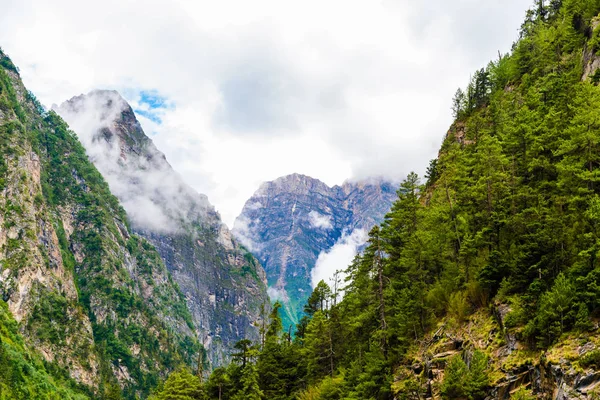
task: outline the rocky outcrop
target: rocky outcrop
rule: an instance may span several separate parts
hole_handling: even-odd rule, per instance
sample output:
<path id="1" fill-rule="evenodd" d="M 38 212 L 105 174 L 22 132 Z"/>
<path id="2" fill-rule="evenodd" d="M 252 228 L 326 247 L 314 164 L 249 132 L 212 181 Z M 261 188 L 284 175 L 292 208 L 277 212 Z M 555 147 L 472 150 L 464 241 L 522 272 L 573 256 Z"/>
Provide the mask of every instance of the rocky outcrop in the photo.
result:
<path id="1" fill-rule="evenodd" d="M 155 246 L 185 297 L 188 308 L 192 315 L 200 342 L 204 345 L 214 366 L 219 365 L 226 361 L 234 343 L 243 338 L 257 340 L 261 305 L 268 303 L 264 272 L 256 259 L 238 244 L 206 197 L 189 187 L 172 168 L 164 156 L 144 133 L 132 109 L 118 93 L 113 91 L 95 91 L 85 95 L 75 97 L 55 109 L 73 127 L 91 159 L 107 181 L 112 191 L 119 199 L 126 211 L 133 230 Z"/>
<path id="2" fill-rule="evenodd" d="M 586 44 L 583 50 L 583 73 L 582 80 L 585 80 L 589 78 L 594 79 L 597 84 L 598 79 L 597 72 L 600 67 L 600 57 L 598 54 L 600 50 L 598 43 L 599 32 L 598 28 L 600 25 L 600 17 L 595 17 L 591 22 L 590 31 L 593 38 L 593 44 Z"/>
<path id="3" fill-rule="evenodd" d="M 98 360 L 94 354 L 89 354 L 87 361 L 69 356 L 78 349 L 89 349 L 94 344 L 90 320 L 78 302 L 78 295 L 72 271 L 64 265 L 57 234 L 52 221 L 51 211 L 44 202 L 40 179 L 41 169 L 39 157 L 32 149 L 31 145 L 15 135 L 2 135 L 1 144 L 4 172 L 0 178 L 2 185 L 0 192 L 0 292 L 14 318 L 25 326 L 30 333 L 27 337 L 40 351 L 46 360 L 63 366 L 79 381 L 92 387 L 98 385 Z M 40 317 L 38 305 L 48 293 L 59 297 L 69 306 L 67 315 L 63 316 L 65 324 L 64 340 L 57 344 L 43 338 L 31 331 L 41 325 L 35 319 Z M 0 130 L 7 134 L 9 123 L 23 129 L 13 110 L 5 110 L 0 121 Z M 9 75 L 13 81 L 18 82 L 18 76 L 13 72 Z"/>
<path id="4" fill-rule="evenodd" d="M 509 400 L 517 390 L 523 388 L 529 390 L 532 395 L 538 398 L 558 400 L 577 399 L 595 399 L 600 391 L 600 364 L 595 360 L 600 360 L 598 350 L 600 343 L 597 333 L 598 327 L 589 332 L 575 332 L 563 336 L 561 340 L 546 350 L 536 350 L 518 339 L 520 327 L 507 328 L 504 324 L 505 317 L 511 312 L 509 304 L 496 304 L 492 309 L 492 316 L 486 311 L 479 311 L 473 315 L 462 325 L 457 325 L 455 321 L 446 318 L 440 321 L 439 328 L 433 333 L 425 337 L 418 347 L 409 352 L 405 358 L 409 363 L 397 368 L 393 387 L 400 398 L 408 393 L 418 394 L 423 398 L 442 399 L 440 390 L 448 363 L 452 357 L 462 357 L 468 366 L 475 349 L 488 355 L 488 369 L 489 385 L 486 390 L 488 399 Z"/>
<path id="5" fill-rule="evenodd" d="M 391 183 L 380 181 L 347 182 L 340 186 L 330 187 L 317 179 L 295 173 L 263 184 L 246 203 L 234 226 L 233 233 L 259 260 L 265 269 L 272 297 L 284 302 L 284 324 L 297 323 L 304 304 L 312 290 L 311 275 L 320 254 L 329 250 L 336 244 L 351 239 L 360 242 L 360 237 L 382 219 L 396 198 L 396 187 Z M 347 267 L 340 264 L 339 269 Z"/>

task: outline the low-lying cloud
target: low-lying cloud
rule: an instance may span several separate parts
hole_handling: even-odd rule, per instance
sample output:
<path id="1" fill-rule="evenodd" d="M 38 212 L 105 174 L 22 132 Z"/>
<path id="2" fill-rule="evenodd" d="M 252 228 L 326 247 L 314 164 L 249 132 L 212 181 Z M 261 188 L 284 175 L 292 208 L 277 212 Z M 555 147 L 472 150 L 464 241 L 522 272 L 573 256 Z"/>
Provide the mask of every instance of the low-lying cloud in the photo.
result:
<path id="1" fill-rule="evenodd" d="M 237 240 L 249 251 L 255 254 L 261 251 L 262 247 L 259 243 L 257 243 L 253 240 L 254 234 L 251 229 L 252 223 L 251 219 L 246 216 L 247 215 L 242 214 L 236 219 L 233 227 L 232 232 Z M 254 221 L 255 223 L 258 221 Z"/>
<path id="2" fill-rule="evenodd" d="M 309 212 L 308 216 L 312 227 L 317 228 L 328 230 L 333 228 L 332 221 L 332 217 L 327 215 L 323 215 L 316 211 L 313 210 Z"/>
<path id="3" fill-rule="evenodd" d="M 272 302 L 277 301 L 285 302 L 289 301 L 289 297 L 284 289 L 278 289 L 274 287 L 268 287 L 267 289 L 267 293 L 269 297 Z"/>
<path id="4" fill-rule="evenodd" d="M 311 283 L 314 288 L 322 279 L 331 286 L 334 276 L 336 272 L 345 270 L 351 263 L 358 252 L 359 248 L 367 241 L 367 232 L 363 229 L 356 229 L 349 234 L 344 233 L 334 246 L 327 250 L 320 253 L 314 268 L 311 272 Z M 344 272 L 339 272 L 338 278 L 343 282 L 345 277 Z"/>
<path id="5" fill-rule="evenodd" d="M 4 0 L 0 20 L 0 43 L 20 68 L 26 84 L 44 104 L 60 103 L 75 94 L 101 87 L 117 88 L 131 103 L 143 92 L 158 92 L 172 105 L 160 114 L 133 105 L 145 117 L 139 119 L 178 172 L 199 192 L 206 193 L 230 225 L 261 182 L 296 172 L 316 177 L 333 186 L 347 179 L 373 175 L 399 180 L 412 170 L 423 172 L 436 153 L 451 121 L 451 99 L 458 86 L 464 87 L 473 71 L 484 66 L 500 52 L 509 51 L 531 0 L 439 0 L 423 1 L 317 0 L 295 1 L 259 0 L 185 1 L 146 0 L 142 6 L 135 0 L 106 0 L 98 3 L 72 0 Z"/>

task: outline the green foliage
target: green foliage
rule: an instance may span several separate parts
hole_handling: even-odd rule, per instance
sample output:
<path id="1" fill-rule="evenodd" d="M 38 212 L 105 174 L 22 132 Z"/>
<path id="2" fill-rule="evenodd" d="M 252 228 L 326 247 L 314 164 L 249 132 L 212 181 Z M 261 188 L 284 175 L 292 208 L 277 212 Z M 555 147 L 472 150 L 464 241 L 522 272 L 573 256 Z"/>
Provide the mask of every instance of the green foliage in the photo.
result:
<path id="1" fill-rule="evenodd" d="M 35 330 L 35 336 L 43 341 L 49 341 L 50 343 L 57 344 L 67 339 L 66 335 L 69 333 L 65 328 L 69 323 L 68 311 L 67 307 L 69 306 L 68 301 L 62 296 L 55 292 L 41 291 L 38 294 L 38 299 L 32 311 L 31 316 L 28 321 L 28 330 Z"/>
<path id="2" fill-rule="evenodd" d="M 475 400 L 480 400 L 486 398 L 486 390 L 489 386 L 488 365 L 488 358 L 483 352 L 476 350 L 472 356 L 468 367 L 461 355 L 456 355 L 451 358 L 445 369 L 444 379 L 440 388 L 442 397 L 448 399 L 467 398 Z"/>
<path id="3" fill-rule="evenodd" d="M 234 392 L 234 384 L 231 378 L 230 371 L 223 367 L 219 367 L 214 370 L 210 376 L 205 386 L 208 395 L 210 399 L 225 399 L 230 397 L 230 393 Z M 229 370 L 233 369 L 234 364 L 231 364 Z"/>
<path id="4" fill-rule="evenodd" d="M 10 58 L 3 53 L 0 48 L 0 67 L 1 67 L 7 70 L 17 73 L 19 72 L 17 68 L 13 63 Z"/>
<path id="5" fill-rule="evenodd" d="M 6 303 L 0 299 L 0 399 L 10 399 L 21 400 L 38 399 L 61 400 L 65 399 L 72 400 L 83 400 L 89 398 L 88 394 L 70 379 L 62 374 L 59 369 L 50 365 L 46 367 L 39 356 L 27 349 L 19 332 L 17 322 L 11 317 Z"/>
<path id="6" fill-rule="evenodd" d="M 252 363 L 248 363 L 242 370 L 241 381 L 241 388 L 238 392 L 233 398 L 233 400 L 261 400 L 263 397 L 263 393 L 259 386 L 258 380 L 259 378 L 257 370 L 256 365 Z"/>
<path id="7" fill-rule="evenodd" d="M 467 381 L 465 378 L 468 374 L 468 368 L 461 355 L 457 355 L 451 358 L 444 371 L 444 379 L 441 386 L 441 393 L 443 398 L 450 399 L 454 399 L 465 398 L 467 394 Z"/>
<path id="8" fill-rule="evenodd" d="M 538 398 L 533 394 L 531 390 L 524 387 L 519 387 L 513 394 L 512 392 L 510 399 L 513 400 L 534 400 Z"/>
<path id="9" fill-rule="evenodd" d="M 161 389 L 149 398 L 149 400 L 202 400 L 207 399 L 199 378 L 196 376 L 191 374 L 187 369 L 184 369 L 171 373 Z"/>
<path id="10" fill-rule="evenodd" d="M 600 350 L 593 350 L 583 355 L 579 360 L 579 365 L 584 368 L 594 367 L 596 368 L 600 368 Z"/>
<path id="11" fill-rule="evenodd" d="M 313 316 L 315 312 L 319 311 L 323 312 L 328 306 L 327 302 L 331 296 L 331 290 L 327 284 L 322 280 L 317 284 L 317 285 L 309 297 L 303 311 L 309 316 Z"/>
<path id="12" fill-rule="evenodd" d="M 318 386 L 311 387 L 306 390 L 299 393 L 297 397 L 298 400 L 339 400 L 344 398 L 345 384 L 343 377 L 334 377 L 336 378 L 327 377 L 322 380 Z"/>
<path id="13" fill-rule="evenodd" d="M 484 399 L 486 396 L 486 389 L 488 389 L 490 382 L 488 371 L 488 358 L 486 354 L 478 350 L 475 350 L 472 356 L 469 367 L 469 373 L 467 376 L 467 392 L 470 399 Z"/>
<path id="14" fill-rule="evenodd" d="M 543 343 L 550 344 L 557 338 L 569 327 L 573 325 L 576 309 L 574 309 L 576 293 L 574 285 L 561 273 L 557 278 L 551 290 L 543 294 L 540 301 L 540 305 L 537 317 L 538 319 L 538 327 L 542 335 L 540 339 Z"/>

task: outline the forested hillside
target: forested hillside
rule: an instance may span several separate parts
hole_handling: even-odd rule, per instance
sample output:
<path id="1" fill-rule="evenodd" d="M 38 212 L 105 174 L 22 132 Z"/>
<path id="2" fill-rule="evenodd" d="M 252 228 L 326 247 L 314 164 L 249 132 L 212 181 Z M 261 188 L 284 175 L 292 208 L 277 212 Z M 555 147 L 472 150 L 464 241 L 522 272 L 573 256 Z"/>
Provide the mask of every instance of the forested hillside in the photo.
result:
<path id="1" fill-rule="evenodd" d="M 129 230 L 125 213 L 101 176 L 91 163 L 78 139 L 57 114 L 45 110 L 21 82 L 18 69 L 0 49 L 0 395 L 0 399 L 87 398 L 117 399 L 146 397 L 151 388 L 170 371 L 182 365 L 190 366 L 196 363 L 202 350 L 196 339 L 193 323 L 181 292 L 170 276 L 154 247 Z"/>
<path id="2" fill-rule="evenodd" d="M 600 244 L 600 95 L 600 57 L 600 0 L 553 0 L 549 2 L 538 1 L 528 13 L 511 54 L 504 55 L 475 73 L 465 90 L 458 90 L 452 103 L 456 118 L 424 180 L 411 172 L 398 190 L 398 199 L 382 225 L 371 230 L 368 248 L 349 267 L 344 298 L 339 302 L 324 283 L 315 290 L 306 307 L 307 317 L 298 325 L 294 339 L 282 333 L 276 305 L 262 343 L 241 342 L 235 364 L 214 371 L 205 383 L 184 372 L 172 375 L 155 398 L 168 399 L 181 388 L 191 389 L 186 398 L 235 399 L 378 399 L 435 397 L 481 399 L 486 398 L 592 398 L 597 389 L 600 360 L 598 321 L 600 302 L 598 252 Z"/>

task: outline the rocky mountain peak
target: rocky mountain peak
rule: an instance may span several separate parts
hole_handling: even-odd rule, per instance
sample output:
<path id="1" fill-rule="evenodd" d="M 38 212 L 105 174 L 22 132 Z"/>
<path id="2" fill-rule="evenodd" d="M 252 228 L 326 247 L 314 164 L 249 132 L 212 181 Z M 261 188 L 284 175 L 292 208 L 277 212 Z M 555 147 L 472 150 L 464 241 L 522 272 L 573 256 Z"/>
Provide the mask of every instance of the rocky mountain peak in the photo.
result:
<path id="1" fill-rule="evenodd" d="M 131 107 L 118 92 L 102 90 L 72 98 L 55 109 L 71 126 L 80 138 L 89 156 L 122 204 L 135 231 L 145 238 L 156 247 L 170 272 L 186 297 L 188 306 L 198 330 L 200 342 L 204 344 L 215 366 L 226 360 L 234 343 L 243 338 L 259 339 L 256 323 L 260 317 L 260 304 L 267 302 L 264 272 L 259 263 L 239 245 L 206 196 L 192 189 L 171 166 L 164 155 L 145 134 Z"/>
<path id="2" fill-rule="evenodd" d="M 285 324 L 296 323 L 306 300 L 312 290 L 311 283 L 318 258 L 337 244 L 344 241 L 355 232 L 367 231 L 382 219 L 396 197 L 395 187 L 392 183 L 375 179 L 345 183 L 331 187 L 319 180 L 302 174 L 291 174 L 263 184 L 246 203 L 234 226 L 233 233 L 260 260 L 266 271 L 271 297 L 283 301 Z"/>
<path id="3" fill-rule="evenodd" d="M 329 193 L 331 188 L 321 181 L 302 174 L 295 173 L 293 174 L 287 175 L 268 182 L 263 183 L 255 193 L 254 196 L 268 196 L 280 193 L 294 193 L 298 194 L 319 193 Z"/>

